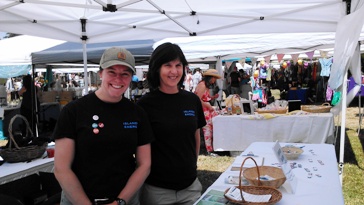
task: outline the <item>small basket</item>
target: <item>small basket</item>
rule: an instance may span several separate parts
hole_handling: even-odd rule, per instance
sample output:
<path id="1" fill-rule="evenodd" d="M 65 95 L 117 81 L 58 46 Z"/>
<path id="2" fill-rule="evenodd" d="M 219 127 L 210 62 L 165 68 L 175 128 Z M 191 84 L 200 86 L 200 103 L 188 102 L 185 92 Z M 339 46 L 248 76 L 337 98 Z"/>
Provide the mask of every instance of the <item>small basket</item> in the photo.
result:
<path id="1" fill-rule="evenodd" d="M 269 175 L 269 176 L 274 178 L 274 180 L 260 180 L 260 181 L 263 186 L 267 186 L 271 187 L 278 188 L 286 181 L 286 178 L 281 168 L 270 166 L 258 166 L 260 175 Z M 248 168 L 244 170 L 243 175 L 249 183 L 249 184 L 257 186 L 259 185 L 258 176 L 258 174 L 255 167 L 251 167 L 253 168 Z"/>
<path id="2" fill-rule="evenodd" d="M 45 152 L 47 146 L 47 142 L 45 142 L 41 145 L 31 145 L 23 147 L 19 147 L 19 146 L 16 142 L 13 136 L 12 127 L 12 125 L 16 118 L 21 118 L 25 121 L 27 129 L 27 137 L 29 133 L 33 136 L 33 133 L 30 127 L 28 122 L 24 116 L 17 114 L 10 121 L 8 130 L 9 132 L 10 137 L 9 142 L 9 147 L 5 149 L 2 149 L 0 153 L 1 156 L 5 161 L 10 163 L 21 162 L 29 161 L 33 159 L 40 158 Z M 12 148 L 12 142 L 14 142 L 15 148 Z"/>
<path id="3" fill-rule="evenodd" d="M 287 113 L 287 109 L 285 107 L 285 109 L 269 110 L 259 109 L 255 110 L 257 111 L 257 113 L 261 114 L 266 113 L 281 114 L 285 114 Z"/>
<path id="4" fill-rule="evenodd" d="M 324 103 L 321 105 L 303 105 L 301 106 L 301 110 L 312 113 L 326 113 L 330 112 L 331 108 L 332 108 L 329 103 Z"/>
<path id="5" fill-rule="evenodd" d="M 224 195 L 227 200 L 236 204 L 251 205 L 267 205 L 274 204 L 280 201 L 282 197 L 282 193 L 278 190 L 275 188 L 266 186 L 262 186 L 262 184 L 260 180 L 260 174 L 257 163 L 256 162 L 252 157 L 248 157 L 244 159 L 240 168 L 239 181 L 239 186 L 235 186 L 240 190 L 240 194 L 242 199 L 241 201 L 234 200 L 230 198 L 225 196 L 229 189 L 226 190 Z M 242 186 L 241 184 L 242 178 L 241 180 L 243 170 L 243 166 L 245 162 L 247 159 L 252 159 L 256 166 L 256 168 L 258 175 L 258 182 L 259 186 Z M 257 195 L 265 195 L 270 194 L 271 196 L 270 200 L 267 202 L 253 202 L 245 201 L 243 195 L 242 191 L 252 194 Z"/>
<path id="6" fill-rule="evenodd" d="M 288 161 L 289 160 L 294 160 L 296 159 L 304 152 L 303 149 L 302 149 L 298 147 L 294 147 L 290 146 L 291 147 L 282 147 L 283 154 L 284 154 Z"/>

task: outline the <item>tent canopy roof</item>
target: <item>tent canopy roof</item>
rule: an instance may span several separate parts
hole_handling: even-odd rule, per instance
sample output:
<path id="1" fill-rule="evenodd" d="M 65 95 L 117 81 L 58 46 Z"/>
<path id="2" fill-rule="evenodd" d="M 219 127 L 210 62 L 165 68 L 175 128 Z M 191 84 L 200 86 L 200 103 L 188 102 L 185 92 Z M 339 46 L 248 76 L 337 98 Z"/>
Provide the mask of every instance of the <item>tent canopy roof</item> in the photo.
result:
<path id="1" fill-rule="evenodd" d="M 166 37 L 179 37 L 236 34 L 286 33 L 315 32 L 335 32 L 337 23 L 346 13 L 346 3 L 342 0 L 282 0 L 278 1 L 264 0 L 247 0 L 243 1 L 229 0 L 198 0 L 194 1 L 178 0 L 132 0 L 128 1 L 122 0 L 96 0 L 34 0 L 30 1 L 0 1 L 0 24 L 3 31 L 60 39 L 72 42 L 80 42 L 81 38 L 86 39 L 88 43 L 107 42 L 126 39 L 132 40 L 149 38 L 159 40 Z"/>

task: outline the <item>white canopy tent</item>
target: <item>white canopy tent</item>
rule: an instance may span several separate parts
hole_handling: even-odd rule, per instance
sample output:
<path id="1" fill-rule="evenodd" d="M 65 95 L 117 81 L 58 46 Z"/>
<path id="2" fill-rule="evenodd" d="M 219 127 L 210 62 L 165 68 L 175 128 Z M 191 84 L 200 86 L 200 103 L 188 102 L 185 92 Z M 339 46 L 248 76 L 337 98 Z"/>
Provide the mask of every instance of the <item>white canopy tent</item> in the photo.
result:
<path id="1" fill-rule="evenodd" d="M 84 58 L 84 64 L 87 65 L 86 43 L 107 42 L 121 40 L 153 39 L 158 40 L 168 37 L 176 37 L 249 34 L 256 34 L 279 33 L 279 35 L 287 33 L 308 33 L 337 32 L 337 29 L 346 29 L 337 27 L 339 21 L 347 14 L 346 10 L 353 12 L 360 8 L 362 3 L 358 0 L 282 0 L 278 1 L 264 0 L 247 0 L 243 1 L 229 0 L 222 1 L 218 0 L 128 0 L 107 0 L 107 2 L 99 0 L 8 0 L 0 2 L 0 30 L 15 33 L 54 38 L 74 42 L 83 42 Z M 217 55 L 217 68 L 221 67 L 221 55 Z M 357 18 L 349 24 L 362 28 L 362 24 L 356 26 Z M 338 56 L 337 61 L 345 56 Z M 345 73 L 346 69 L 338 72 Z M 261 39 L 255 39 L 256 43 Z M 357 41 L 358 37 L 352 40 Z"/>
<path id="2" fill-rule="evenodd" d="M 60 39 L 72 42 L 83 42 L 85 76 L 87 71 L 86 64 L 87 64 L 86 43 L 107 42 L 121 40 L 153 39 L 158 40 L 166 37 L 189 36 L 198 36 L 251 33 L 257 34 L 264 33 L 334 32 L 338 21 L 344 16 L 347 5 L 341 0 L 282 0 L 278 2 L 269 0 L 247 0 L 243 1 L 229 0 L 222 1 L 216 0 L 168 0 L 83 0 L 9 0 L 0 2 L 0 30 L 9 32 Z M 86 80 L 86 91 L 88 84 Z"/>
<path id="3" fill-rule="evenodd" d="M 170 42 L 178 44 L 180 46 L 189 62 L 216 62 L 218 55 L 222 59 L 241 58 L 252 57 L 257 58 L 261 57 L 272 56 L 272 61 L 279 54 L 285 54 L 284 59 L 290 58 L 290 54 L 302 54 L 300 58 L 309 58 L 305 53 L 315 51 L 314 57 L 320 57 L 320 51 L 325 51 L 332 56 L 334 52 L 335 40 L 335 32 L 327 32 L 325 33 L 303 33 L 269 34 L 254 34 L 232 35 L 207 36 L 199 37 L 186 37 L 166 38 L 155 43 L 153 46 L 155 48 L 159 45 L 165 42 Z M 360 35 L 359 40 L 364 40 L 364 31 Z M 364 52 L 364 44 L 361 48 L 361 51 Z"/>
<path id="4" fill-rule="evenodd" d="M 53 46 L 55 46 L 65 42 L 65 41 L 25 35 L 17 36 L 12 38 L 4 39 L 0 41 L 0 78 L 5 78 L 14 77 L 27 74 L 31 69 L 32 60 L 31 57 L 31 53 L 43 50 Z"/>

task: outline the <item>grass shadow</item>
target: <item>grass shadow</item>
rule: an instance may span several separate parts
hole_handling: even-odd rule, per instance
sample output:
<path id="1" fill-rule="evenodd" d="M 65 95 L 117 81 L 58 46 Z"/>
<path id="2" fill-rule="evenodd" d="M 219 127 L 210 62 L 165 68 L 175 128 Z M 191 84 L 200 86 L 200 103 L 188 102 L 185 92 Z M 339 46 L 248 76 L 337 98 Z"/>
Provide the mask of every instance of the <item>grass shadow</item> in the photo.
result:
<path id="1" fill-rule="evenodd" d="M 222 173 L 222 172 L 213 171 L 201 170 L 197 170 L 197 176 L 200 181 L 202 185 L 202 192 L 200 193 L 204 193 L 207 189 L 209 187 L 217 180 Z"/>
<path id="2" fill-rule="evenodd" d="M 345 135 L 344 155 L 344 163 L 348 163 L 359 166 L 358 165 L 358 161 L 357 160 L 348 136 L 347 134 L 348 128 L 346 128 Z M 336 139 L 335 147 L 337 162 L 339 162 L 340 158 L 340 149 L 341 141 L 340 136 L 341 130 L 341 126 L 338 126 L 338 131 L 337 129 L 338 135 L 338 136 Z M 363 146 L 363 143 L 362 144 Z"/>

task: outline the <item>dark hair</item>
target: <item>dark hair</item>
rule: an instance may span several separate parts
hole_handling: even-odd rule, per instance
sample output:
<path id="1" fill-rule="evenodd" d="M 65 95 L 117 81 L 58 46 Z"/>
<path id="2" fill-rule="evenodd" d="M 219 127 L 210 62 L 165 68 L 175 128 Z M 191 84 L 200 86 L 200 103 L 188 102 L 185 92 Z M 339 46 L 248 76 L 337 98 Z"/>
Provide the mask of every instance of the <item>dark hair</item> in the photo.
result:
<path id="1" fill-rule="evenodd" d="M 23 76 L 22 82 L 23 81 L 22 83 L 23 85 L 26 89 L 30 89 L 32 84 L 32 79 L 31 75 L 27 74 L 28 75 Z"/>
<path id="2" fill-rule="evenodd" d="M 183 74 L 181 79 L 178 84 L 178 88 L 182 86 L 186 75 L 184 67 L 185 68 L 188 64 L 188 63 L 180 47 L 176 44 L 173 44 L 168 42 L 160 45 L 154 50 L 151 56 L 149 63 L 149 68 L 147 74 L 148 83 L 151 90 L 157 90 L 160 85 L 160 69 L 162 65 L 166 63 L 174 60 L 179 59 L 183 66 Z"/>
<path id="3" fill-rule="evenodd" d="M 202 81 L 204 81 L 205 84 L 208 89 L 211 85 L 214 85 L 210 83 L 210 81 L 213 77 L 214 76 L 209 76 L 205 75 L 207 76 L 203 76 Z"/>

